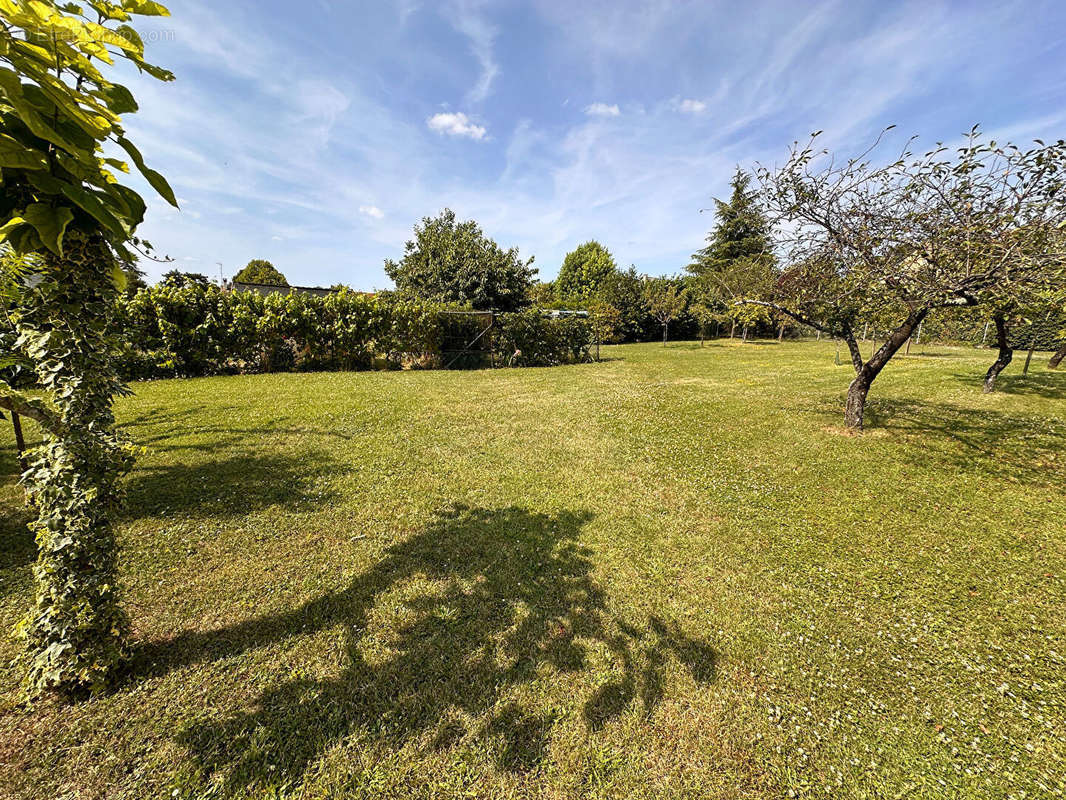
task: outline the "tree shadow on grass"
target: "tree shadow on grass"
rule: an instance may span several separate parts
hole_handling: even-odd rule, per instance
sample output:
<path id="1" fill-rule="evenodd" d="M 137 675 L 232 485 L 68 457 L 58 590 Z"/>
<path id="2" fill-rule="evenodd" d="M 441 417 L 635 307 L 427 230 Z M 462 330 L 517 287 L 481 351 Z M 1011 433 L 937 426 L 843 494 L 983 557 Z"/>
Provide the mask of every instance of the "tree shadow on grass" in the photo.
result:
<path id="1" fill-rule="evenodd" d="M 178 735 L 203 779 L 223 782 L 228 791 L 297 782 L 319 756 L 342 740 L 371 741 L 398 748 L 409 743 L 439 751 L 473 742 L 493 753 L 499 769 L 518 772 L 536 769 L 546 754 L 558 713 L 530 702 L 522 687 L 565 684 L 579 692 L 592 652 L 609 655 L 614 676 L 584 704 L 588 726 L 599 729 L 639 700 L 650 713 L 663 697 L 663 671 L 670 662 L 681 663 L 701 684 L 714 680 L 716 655 L 712 647 L 684 636 L 676 626 L 654 618 L 643 628 L 615 620 L 608 610 L 606 593 L 593 578 L 592 552 L 578 541 L 580 532 L 591 516 L 584 513 L 537 514 L 516 508 L 491 510 L 460 507 L 440 516 L 412 538 L 396 544 L 345 589 L 327 594 L 287 613 L 262 617 L 220 630 L 184 633 L 170 640 L 141 645 L 133 662 L 134 676 L 164 673 L 183 665 L 227 658 L 288 639 L 335 628 L 343 639 L 342 669 L 336 677 L 291 679 L 262 691 L 253 710 L 191 724 Z"/>
<path id="2" fill-rule="evenodd" d="M 949 465 L 961 470 L 984 473 L 991 478 L 1022 481 L 1039 486 L 1060 485 L 1066 471 L 1066 425 L 1040 415 L 1028 416 L 961 407 L 946 403 L 929 403 L 912 399 L 901 400 L 880 398 L 868 406 L 866 416 L 869 428 L 881 428 L 913 434 L 934 432 L 935 436 L 923 435 L 919 446 L 911 448 L 911 458 L 922 467 L 939 468 Z"/>
<path id="3" fill-rule="evenodd" d="M 188 464 L 181 463 L 164 466 L 136 466 L 127 482 L 126 516 L 130 518 L 168 514 L 191 514 L 199 517 L 230 518 L 247 514 L 272 505 L 282 505 L 297 510 L 303 507 L 314 510 L 331 501 L 335 493 L 324 484 L 325 479 L 337 475 L 338 468 L 322 455 L 309 451 L 298 457 L 241 453 L 220 459 Z"/>
<path id="4" fill-rule="evenodd" d="M 34 535 L 27 527 L 34 515 L 28 507 L 0 507 L 0 600 L 18 592 L 23 592 L 30 579 L 30 571 L 28 567 L 36 558 L 37 550 Z"/>
<path id="5" fill-rule="evenodd" d="M 1032 372 L 1028 375 L 1014 374 L 1001 374 L 996 380 L 996 391 L 1004 394 L 1036 396 L 1051 399 L 1066 399 L 1066 370 L 1060 373 L 1048 371 Z M 956 380 L 973 387 L 976 391 L 980 391 L 984 382 L 984 373 L 961 373 L 954 376 Z"/>

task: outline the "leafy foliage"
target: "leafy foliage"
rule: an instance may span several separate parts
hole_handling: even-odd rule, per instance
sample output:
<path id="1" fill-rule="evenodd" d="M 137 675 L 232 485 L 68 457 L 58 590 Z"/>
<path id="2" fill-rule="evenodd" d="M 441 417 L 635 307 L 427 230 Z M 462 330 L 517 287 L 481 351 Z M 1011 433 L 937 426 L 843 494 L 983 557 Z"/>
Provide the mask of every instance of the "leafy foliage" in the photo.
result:
<path id="1" fill-rule="evenodd" d="M 531 268 L 532 258 L 522 262 L 515 247 L 505 251 L 493 240 L 485 236 L 475 221 L 458 222 L 451 209 L 446 209 L 435 218 L 425 217 L 414 229 L 414 238 L 406 243 L 404 257 L 398 262 L 390 260 L 385 261 L 385 271 L 400 293 L 420 300 L 459 304 L 478 310 L 514 311 L 529 305 L 529 290 L 536 270 Z"/>
<path id="2" fill-rule="evenodd" d="M 494 339 L 494 345 L 502 357 L 507 357 L 510 364 L 517 366 L 551 366 L 588 360 L 591 341 L 591 329 L 586 319 L 570 316 L 553 319 L 536 310 L 529 310 L 500 316 L 499 331 Z"/>
<path id="3" fill-rule="evenodd" d="M 132 14 L 167 15 L 166 8 L 154 2 L 92 3 L 95 22 L 78 6 L 46 0 L 5 0 L 0 6 L 0 61 L 7 66 L 0 67 L 0 166 L 3 170 L 4 191 L 0 199 L 0 242 L 7 241 L 18 254 L 47 250 L 62 256 L 64 237 L 68 229 L 97 230 L 123 262 L 135 258 L 129 245 L 145 213 L 145 204 L 138 194 L 118 181 L 115 172 L 129 172 L 128 164 L 105 154 L 104 143 L 121 148 L 149 183 L 167 202 L 177 206 L 172 189 L 160 174 L 146 166 L 140 152 L 126 137 L 119 116 L 138 110 L 129 89 L 108 79 L 95 63 L 113 64 L 115 57 L 124 58 L 160 80 L 173 80 L 172 74 L 145 62 L 143 42 L 128 22 Z"/>
<path id="4" fill-rule="evenodd" d="M 164 274 L 160 282 L 163 286 L 179 288 L 187 286 L 194 286 L 205 288 L 211 284 L 206 275 L 199 273 L 184 272 L 177 270 L 170 270 Z"/>
<path id="5" fill-rule="evenodd" d="M 234 280 L 238 282 L 278 286 L 289 286 L 287 279 L 270 261 L 259 259 L 253 259 L 241 270 L 234 276 Z"/>
<path id="6" fill-rule="evenodd" d="M 589 300 L 596 296 L 601 286 L 617 269 L 616 262 L 608 250 L 597 241 L 591 240 L 581 245 L 566 255 L 554 288 L 561 299 Z"/>
<path id="7" fill-rule="evenodd" d="M 120 364 L 127 377 L 142 378 L 298 370 L 341 370 L 441 366 L 447 306 L 387 294 L 372 296 L 343 290 L 323 297 L 298 293 L 262 295 L 252 292 L 228 292 L 213 284 L 160 285 L 141 292 L 122 306 L 126 348 Z M 516 348 L 525 354 L 519 363 L 543 365 L 573 361 L 587 346 L 589 335 L 587 320 L 550 320 L 538 311 L 498 315 L 500 335 L 492 340 L 499 361 L 506 363 Z"/>
<path id="8" fill-rule="evenodd" d="M 666 278 L 655 278 L 646 280 L 644 288 L 644 298 L 652 317 L 658 321 L 662 327 L 663 337 L 663 344 L 667 341 L 669 324 L 683 313 L 689 303 L 688 290 L 681 285 L 679 281 Z"/>

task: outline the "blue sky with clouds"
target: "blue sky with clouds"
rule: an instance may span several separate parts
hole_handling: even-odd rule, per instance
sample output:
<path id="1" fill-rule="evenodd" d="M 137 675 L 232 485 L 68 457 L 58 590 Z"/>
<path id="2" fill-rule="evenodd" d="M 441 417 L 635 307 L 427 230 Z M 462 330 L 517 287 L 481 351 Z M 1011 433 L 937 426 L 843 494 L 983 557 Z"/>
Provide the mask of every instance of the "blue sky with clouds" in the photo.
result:
<path id="1" fill-rule="evenodd" d="M 447 206 L 479 223 L 496 241 L 535 256 L 542 279 L 553 278 L 566 251 L 593 237 L 606 244 L 621 263 L 651 273 L 677 273 L 701 244 L 711 220 L 699 210 L 726 193 L 734 166 L 781 159 L 791 141 L 824 128 L 826 145 L 846 151 L 869 143 L 886 124 L 927 141 L 952 140 L 976 122 L 1002 139 L 1066 138 L 1066 4 L 1060 0 L 921 2 L 767 0 L 763 2 L 660 0 L 535 0 L 526 3 L 471 0 L 343 2 L 339 0 L 171 0 L 172 17 L 145 24 L 150 59 L 177 73 L 175 84 L 130 78 L 142 108 L 127 125 L 151 165 L 168 175 L 181 201 L 180 213 L 155 200 L 141 232 L 180 269 L 230 276 L 252 257 L 268 258 L 297 284 L 386 288 L 383 259 L 399 256 L 414 222 Z M 145 264 L 152 278 L 171 267 Z"/>

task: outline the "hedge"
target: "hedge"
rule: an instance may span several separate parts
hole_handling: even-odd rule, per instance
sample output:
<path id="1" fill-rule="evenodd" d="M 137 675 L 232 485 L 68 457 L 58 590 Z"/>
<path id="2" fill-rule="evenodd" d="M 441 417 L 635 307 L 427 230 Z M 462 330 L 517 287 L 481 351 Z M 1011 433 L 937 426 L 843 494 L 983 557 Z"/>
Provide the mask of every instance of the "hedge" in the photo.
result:
<path id="1" fill-rule="evenodd" d="M 251 292 L 232 292 L 213 285 L 159 286 L 143 289 L 122 304 L 119 314 L 126 344 L 119 368 L 128 379 L 287 371 L 431 368 L 444 366 L 445 342 L 469 342 L 485 321 L 447 313 L 455 309 L 440 304 L 405 301 L 390 295 L 367 295 L 343 291 L 320 297 L 297 293 L 262 296 Z M 587 360 L 591 338 L 587 319 L 550 319 L 537 310 L 497 315 L 493 328 L 478 346 L 485 348 L 486 362 L 538 367 Z"/>

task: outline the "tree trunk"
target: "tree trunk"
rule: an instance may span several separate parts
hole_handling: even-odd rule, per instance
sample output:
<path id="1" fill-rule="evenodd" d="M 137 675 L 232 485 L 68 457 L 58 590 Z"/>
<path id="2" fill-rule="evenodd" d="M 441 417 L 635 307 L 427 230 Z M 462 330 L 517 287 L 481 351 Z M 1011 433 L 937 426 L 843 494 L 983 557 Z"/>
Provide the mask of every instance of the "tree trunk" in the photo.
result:
<path id="1" fill-rule="evenodd" d="M 731 339 L 735 338 L 736 321 L 734 320 L 733 320 L 731 325 L 730 336 L 729 338 Z"/>
<path id="2" fill-rule="evenodd" d="M 1035 343 L 1031 343 L 1030 347 L 1027 353 L 1026 359 L 1024 363 L 1022 375 L 1025 376 L 1028 374 L 1029 369 L 1034 351 L 1035 351 Z"/>
<path id="3" fill-rule="evenodd" d="M 845 411 L 845 424 L 848 429 L 859 432 L 863 431 L 865 406 L 868 394 L 873 382 L 885 366 L 904 344 L 909 341 L 914 330 L 924 319 L 929 310 L 923 308 L 911 312 L 906 319 L 896 330 L 892 332 L 884 344 L 872 355 L 869 361 L 863 363 L 857 342 L 849 329 L 845 329 L 845 336 L 856 372 L 856 377 L 849 386 Z"/>
<path id="4" fill-rule="evenodd" d="M 27 295 L 17 314 L 16 326 L 29 352 L 33 352 L 38 380 L 58 412 L 54 425 L 42 426 L 43 445 L 36 449 L 25 477 L 40 516 L 32 526 L 38 542 L 35 605 L 22 625 L 26 649 L 27 687 L 32 695 L 51 689 L 66 693 L 103 687 L 123 655 L 128 622 L 119 602 L 116 541 L 112 518 L 120 503 L 120 479 L 133 460 L 115 434 L 112 398 L 124 388 L 113 372 L 114 335 L 111 331 L 113 311 L 118 294 L 111 277 L 112 254 L 102 238 L 70 230 L 64 240 L 64 257 L 43 254 L 43 281 Z"/>
<path id="5" fill-rule="evenodd" d="M 994 391 L 997 377 L 1010 363 L 1013 357 L 1013 351 L 1009 344 L 1008 337 L 1008 329 L 1005 317 L 1000 314 L 996 314 L 994 320 L 999 351 L 998 356 L 987 372 L 984 381 L 983 390 L 986 394 Z"/>
<path id="6" fill-rule="evenodd" d="M 783 336 L 785 328 L 785 323 L 782 322 L 780 326 L 779 325 L 778 341 L 780 344 L 783 340 Z"/>
<path id="7" fill-rule="evenodd" d="M 25 473 L 29 467 L 25 454 L 25 444 L 20 415 L 12 410 L 11 417 L 16 444 L 17 456 L 21 473 Z"/>
<path id="8" fill-rule="evenodd" d="M 663 344 L 664 348 L 667 344 L 668 336 L 668 322 L 663 322 Z"/>
<path id="9" fill-rule="evenodd" d="M 1055 352 L 1048 363 L 1048 368 L 1053 370 L 1057 368 L 1066 356 L 1066 345 L 1063 345 L 1060 349 Z"/>
<path id="10" fill-rule="evenodd" d="M 748 341 L 748 336 L 749 326 L 745 324 L 742 331 L 742 342 L 745 343 Z"/>

